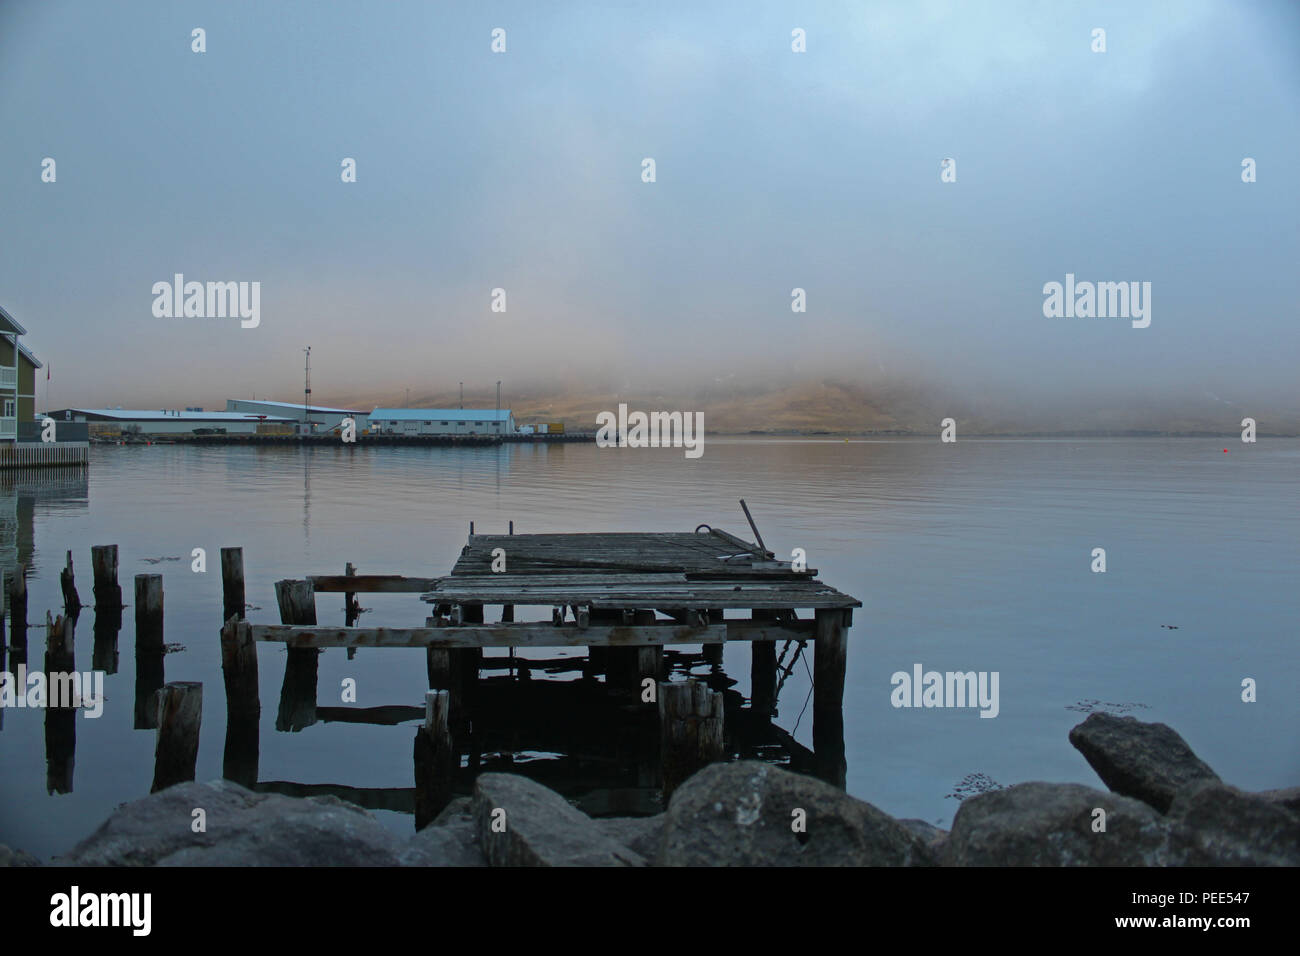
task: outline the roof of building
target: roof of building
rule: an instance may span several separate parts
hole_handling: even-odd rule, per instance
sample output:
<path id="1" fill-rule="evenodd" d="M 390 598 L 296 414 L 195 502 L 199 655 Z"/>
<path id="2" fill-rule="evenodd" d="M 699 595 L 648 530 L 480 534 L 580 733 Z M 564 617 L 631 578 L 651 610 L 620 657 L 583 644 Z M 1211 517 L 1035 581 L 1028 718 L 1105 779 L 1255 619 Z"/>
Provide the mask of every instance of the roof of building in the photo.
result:
<path id="1" fill-rule="evenodd" d="M 328 413 L 369 414 L 361 410 L 355 409 L 336 408 L 316 405 L 308 406 L 304 404 L 265 400 L 251 399 L 227 399 L 228 404 L 235 401 L 253 404 L 272 406 L 299 411 L 309 410 L 313 412 Z"/>
<path id="2" fill-rule="evenodd" d="M 383 420 L 406 421 L 451 420 L 465 422 L 477 422 L 488 421 L 507 422 L 511 414 L 509 409 L 494 410 L 490 409 L 441 409 L 419 408 L 376 408 L 368 414 L 372 421 L 379 419 Z"/>
<path id="3" fill-rule="evenodd" d="M 0 319 L 13 328 L 10 330 L 20 335 L 27 334 L 27 330 L 2 306 L 0 306 Z"/>
<path id="4" fill-rule="evenodd" d="M 262 421 L 273 423 L 294 423 L 295 420 L 276 416 L 262 416 L 244 412 L 212 411 L 195 412 L 179 410 L 148 410 L 105 408 L 67 408 L 45 413 L 52 417 L 71 411 L 74 415 L 78 414 L 116 420 L 162 421 L 170 420 L 195 421 L 257 422 Z"/>
<path id="5" fill-rule="evenodd" d="M 43 367 L 43 363 L 22 344 L 18 342 L 18 347 L 19 353 L 29 361 L 34 367 L 39 369 Z"/>

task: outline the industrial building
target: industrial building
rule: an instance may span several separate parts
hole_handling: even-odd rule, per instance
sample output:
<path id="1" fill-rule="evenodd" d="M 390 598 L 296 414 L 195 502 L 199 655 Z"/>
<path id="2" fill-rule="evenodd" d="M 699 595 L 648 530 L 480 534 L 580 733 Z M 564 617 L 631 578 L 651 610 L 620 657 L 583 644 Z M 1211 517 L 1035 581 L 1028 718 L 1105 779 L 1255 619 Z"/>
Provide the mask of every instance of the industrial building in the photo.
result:
<path id="1" fill-rule="evenodd" d="M 312 433 L 320 434 L 339 427 L 345 418 L 354 418 L 358 435 L 367 428 L 368 414 L 362 410 L 314 406 L 308 406 L 304 404 L 251 399 L 247 400 L 227 399 L 226 411 L 291 419 L 299 423 L 312 423 Z"/>
<path id="2" fill-rule="evenodd" d="M 510 435 L 515 433 L 514 417 L 509 409 L 489 410 L 482 409 L 376 408 L 369 413 L 369 428 L 372 433 L 391 435 Z"/>
<path id="3" fill-rule="evenodd" d="M 277 416 L 265 416 L 240 412 L 188 410 L 143 410 L 112 408 L 64 408 L 45 413 L 57 422 L 85 422 L 91 437 L 115 437 L 124 435 L 211 434 L 277 434 L 292 433 L 295 423 L 294 419 Z"/>

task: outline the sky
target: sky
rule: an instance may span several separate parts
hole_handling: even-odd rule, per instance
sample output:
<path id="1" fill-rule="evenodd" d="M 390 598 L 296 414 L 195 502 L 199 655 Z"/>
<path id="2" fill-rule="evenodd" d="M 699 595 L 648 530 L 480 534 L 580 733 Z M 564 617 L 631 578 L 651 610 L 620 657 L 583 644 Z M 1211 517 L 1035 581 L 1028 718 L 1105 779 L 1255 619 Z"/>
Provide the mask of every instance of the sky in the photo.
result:
<path id="1" fill-rule="evenodd" d="M 0 0 L 0 302 L 30 331 L 24 342 L 51 367 L 39 406 L 218 407 L 225 397 L 300 397 L 304 347 L 311 345 L 315 397 L 467 387 L 489 396 L 493 385 L 683 387 L 720 378 L 910 382 L 977 396 L 1015 395 L 1027 403 L 1111 401 L 1131 393 L 1170 403 L 1207 394 L 1232 404 L 1297 413 L 1297 254 L 1300 248 L 1300 4 L 1286 2 L 948 3 L 430 3 L 80 2 Z M 1045 317 L 1043 285 L 1076 280 L 1151 282 L 1151 326 L 1139 330 L 1124 319 Z M 252 329 L 229 317 L 156 317 L 152 287 L 178 273 L 190 281 L 260 282 L 260 323 Z M 941 182 L 943 159 L 956 159 L 956 182 Z M 792 289 L 805 289 L 807 312 L 792 312 Z M 342 182 L 343 159 L 356 160 L 356 182 Z M 1245 157 L 1256 160 L 1256 182 L 1241 181 Z M 205 30 L 206 52 L 192 51 L 194 28 Z M 505 312 L 492 311 L 493 289 L 505 289 Z M 495 28 L 505 30 L 505 53 L 492 52 Z M 55 182 L 42 182 L 44 159 L 55 160 Z M 806 53 L 791 50 L 795 28 L 806 35 Z M 643 182 L 643 159 L 655 160 L 655 182 Z"/>

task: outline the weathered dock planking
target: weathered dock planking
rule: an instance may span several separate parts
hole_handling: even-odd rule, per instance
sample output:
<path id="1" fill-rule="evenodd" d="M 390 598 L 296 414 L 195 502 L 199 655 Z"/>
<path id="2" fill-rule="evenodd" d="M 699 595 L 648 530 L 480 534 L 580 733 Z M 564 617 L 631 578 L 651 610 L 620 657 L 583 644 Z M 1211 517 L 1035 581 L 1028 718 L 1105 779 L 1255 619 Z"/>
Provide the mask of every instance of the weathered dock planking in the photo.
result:
<path id="1" fill-rule="evenodd" d="M 227 641 L 283 643 L 291 652 L 278 727 L 295 730 L 314 722 L 314 654 L 330 647 L 425 647 L 430 688 L 447 692 L 437 720 L 457 738 L 467 727 L 465 712 L 476 689 L 484 648 L 587 647 L 590 654 L 588 674 L 603 673 L 611 685 L 628 690 L 652 686 L 662 678 L 664 646 L 698 644 L 716 669 L 725 642 L 748 642 L 754 647 L 751 711 L 758 722 L 770 721 L 778 691 L 776 645 L 782 641 L 814 645 L 813 736 L 819 775 L 843 786 L 845 773 L 842 710 L 848 629 L 859 600 L 817 580 L 815 569 L 797 570 L 761 546 L 703 524 L 695 532 L 476 535 L 472 525 L 468 541 L 449 575 L 434 578 L 365 574 L 321 575 L 276 584 L 284 623 L 274 626 L 227 620 Z M 423 627 L 329 627 L 315 624 L 314 593 L 416 593 L 433 611 Z M 515 606 L 551 607 L 551 621 L 513 621 Z M 502 606 L 501 622 L 485 623 L 485 605 Z M 422 817 L 439 801 L 421 799 Z M 434 785 L 424 769 L 420 792 Z M 296 676 L 300 663 L 313 673 Z"/>

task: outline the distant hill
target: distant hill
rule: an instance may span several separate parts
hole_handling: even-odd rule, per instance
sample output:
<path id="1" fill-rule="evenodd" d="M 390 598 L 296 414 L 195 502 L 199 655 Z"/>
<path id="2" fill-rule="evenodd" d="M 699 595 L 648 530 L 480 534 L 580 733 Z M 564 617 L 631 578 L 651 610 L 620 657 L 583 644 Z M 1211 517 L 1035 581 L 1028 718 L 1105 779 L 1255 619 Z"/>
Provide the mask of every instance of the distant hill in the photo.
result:
<path id="1" fill-rule="evenodd" d="M 1052 400 L 977 396 L 905 383 L 867 385 L 835 380 L 788 383 L 724 383 L 702 388 L 616 390 L 608 387 L 582 390 L 540 386 L 503 391 L 502 405 L 512 408 L 518 422 L 561 421 L 570 429 L 593 430 L 598 412 L 616 411 L 620 401 L 636 411 L 703 411 L 706 429 L 713 434 L 937 434 L 942 418 L 954 417 L 961 435 L 1093 434 L 1230 434 L 1241 431 L 1239 423 L 1247 413 L 1255 417 L 1261 434 L 1300 435 L 1300 413 L 1281 413 L 1265 409 L 1250 412 L 1210 395 L 1180 401 L 1137 395 Z M 406 391 L 318 394 L 320 404 L 362 408 L 406 405 Z M 459 401 L 457 389 L 410 393 L 411 407 L 456 407 Z M 467 392 L 466 407 L 493 407 L 495 395 Z"/>

